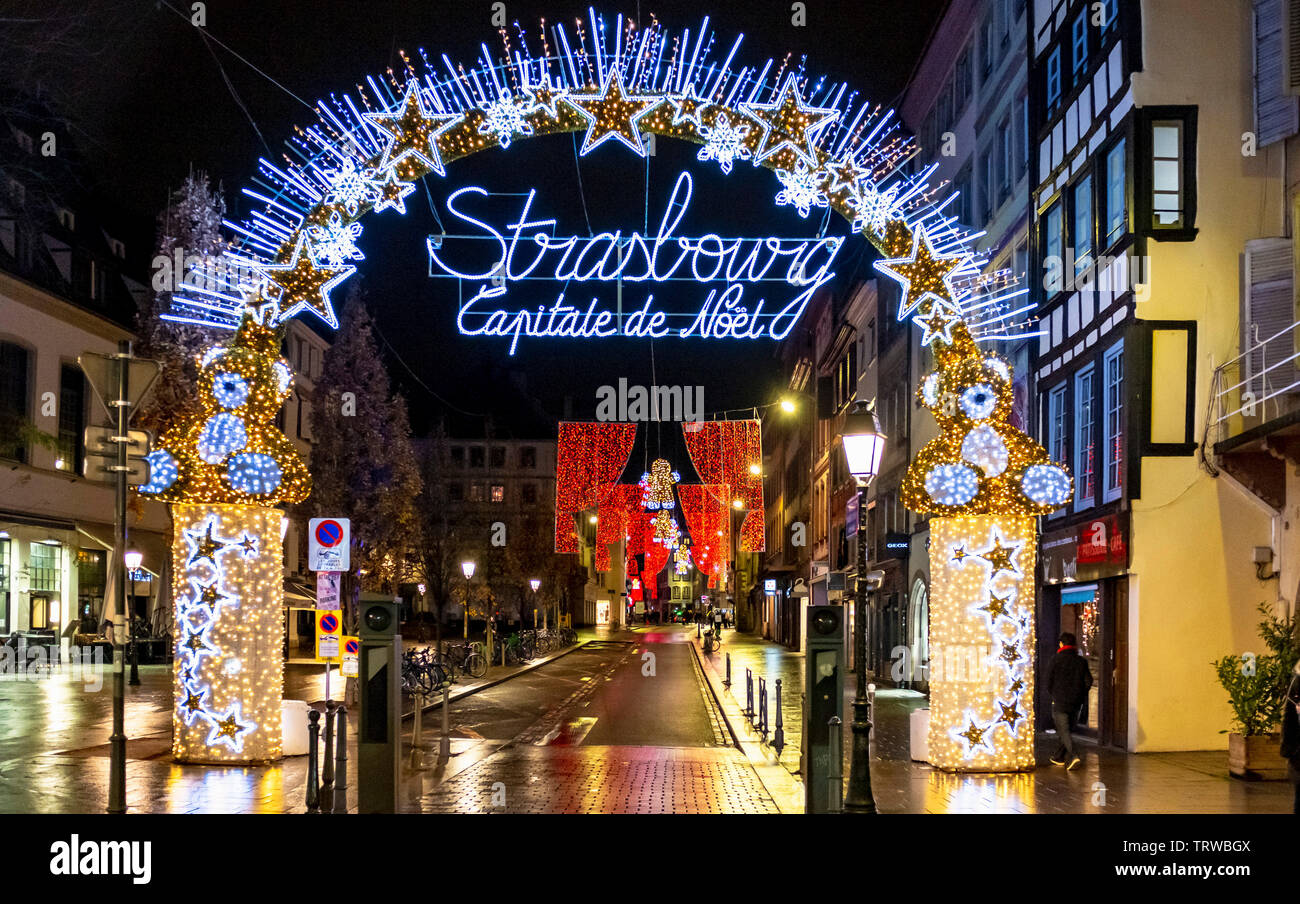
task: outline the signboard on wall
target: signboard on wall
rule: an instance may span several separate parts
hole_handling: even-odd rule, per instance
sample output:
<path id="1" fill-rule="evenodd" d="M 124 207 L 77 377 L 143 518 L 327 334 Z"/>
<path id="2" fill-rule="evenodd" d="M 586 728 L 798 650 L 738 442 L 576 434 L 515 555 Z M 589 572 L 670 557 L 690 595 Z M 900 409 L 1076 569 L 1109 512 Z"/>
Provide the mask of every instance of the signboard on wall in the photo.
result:
<path id="1" fill-rule="evenodd" d="M 1118 513 L 1088 520 L 1074 526 L 1046 533 L 1042 536 L 1040 563 L 1042 579 L 1046 584 L 1073 581 L 1090 581 L 1124 574 L 1128 567 L 1128 550 L 1127 543 L 1128 521 L 1127 513 Z"/>

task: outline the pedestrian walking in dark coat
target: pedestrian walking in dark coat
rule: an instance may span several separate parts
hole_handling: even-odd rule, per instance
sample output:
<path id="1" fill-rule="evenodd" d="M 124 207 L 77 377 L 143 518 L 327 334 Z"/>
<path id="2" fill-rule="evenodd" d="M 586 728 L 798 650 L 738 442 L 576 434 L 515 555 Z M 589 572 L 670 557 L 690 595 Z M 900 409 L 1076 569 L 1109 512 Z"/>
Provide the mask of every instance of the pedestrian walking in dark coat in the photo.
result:
<path id="1" fill-rule="evenodd" d="M 1072 735 L 1080 709 L 1086 701 L 1093 682 L 1093 677 L 1087 662 L 1079 653 L 1075 636 L 1069 632 L 1063 632 L 1060 636 L 1060 645 L 1047 670 L 1046 685 L 1052 705 L 1052 714 L 1060 745 L 1050 761 L 1056 765 L 1066 765 L 1068 769 L 1075 769 L 1082 761 L 1075 753 Z"/>
<path id="2" fill-rule="evenodd" d="M 1300 661 L 1295 667 L 1287 693 L 1283 716 L 1281 753 L 1288 761 L 1288 776 L 1293 784 L 1294 794 L 1293 813 L 1300 816 L 1300 712 Z"/>

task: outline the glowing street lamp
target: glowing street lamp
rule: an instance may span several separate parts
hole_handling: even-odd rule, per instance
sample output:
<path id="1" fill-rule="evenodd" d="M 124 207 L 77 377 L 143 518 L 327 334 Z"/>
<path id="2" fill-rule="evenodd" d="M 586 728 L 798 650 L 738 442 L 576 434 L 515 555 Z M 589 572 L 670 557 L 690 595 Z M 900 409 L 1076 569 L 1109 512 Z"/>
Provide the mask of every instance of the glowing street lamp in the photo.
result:
<path id="1" fill-rule="evenodd" d="M 852 749 L 848 794 L 843 807 L 849 813 L 876 813 L 871 786 L 870 763 L 870 733 L 872 726 L 865 671 L 866 653 L 865 631 L 868 596 L 875 586 L 867 573 L 866 489 L 879 472 L 886 440 L 874 411 L 864 401 L 860 401 L 846 414 L 841 438 L 849 471 L 857 481 L 858 522 L 857 531 L 857 580 L 855 598 L 854 654 L 857 683 L 853 706 Z"/>
<path id="2" fill-rule="evenodd" d="M 471 560 L 467 560 L 461 562 L 461 569 L 465 579 L 465 600 L 463 626 L 463 635 L 464 639 L 468 640 L 468 628 L 470 601 L 470 582 L 476 570 L 476 563 Z"/>
<path id="3" fill-rule="evenodd" d="M 140 686 L 138 667 L 138 653 L 131 609 L 135 608 L 136 580 L 135 576 L 143 561 L 143 554 L 138 551 L 131 550 L 124 553 L 124 563 L 130 577 L 131 585 L 131 601 L 126 617 L 129 642 L 130 668 L 129 686 Z"/>
<path id="4" fill-rule="evenodd" d="M 541 581 L 539 579 L 533 578 L 528 581 L 534 595 L 534 630 L 536 630 L 537 610 L 536 599 L 536 595 L 539 589 Z M 544 623 L 544 630 L 546 629 L 546 625 Z"/>

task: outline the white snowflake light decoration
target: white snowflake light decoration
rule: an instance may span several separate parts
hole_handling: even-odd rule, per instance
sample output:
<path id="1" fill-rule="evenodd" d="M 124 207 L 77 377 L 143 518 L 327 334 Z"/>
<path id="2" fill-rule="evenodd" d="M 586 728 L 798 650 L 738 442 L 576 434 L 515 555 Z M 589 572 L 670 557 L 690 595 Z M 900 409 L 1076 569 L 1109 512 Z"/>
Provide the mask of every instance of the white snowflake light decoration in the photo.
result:
<path id="1" fill-rule="evenodd" d="M 326 199 L 327 203 L 341 205 L 350 217 L 355 217 L 362 206 L 373 203 L 378 197 L 378 192 L 369 171 L 358 170 L 356 161 L 347 157 L 339 169 L 329 174 L 330 186 Z"/>
<path id="2" fill-rule="evenodd" d="M 784 188 L 776 195 L 775 202 L 777 206 L 794 205 L 801 217 L 808 217 L 813 207 L 828 207 L 828 200 L 820 187 L 825 178 L 824 171 L 810 169 L 801 161 L 794 170 L 777 170 L 777 176 Z"/>
<path id="3" fill-rule="evenodd" d="M 898 216 L 900 212 L 896 209 L 899 187 L 895 185 L 882 191 L 870 183 L 853 192 L 849 202 L 854 211 L 853 229 L 857 232 L 869 230 L 882 235 L 889 220 Z"/>
<path id="4" fill-rule="evenodd" d="M 533 127 L 525 120 L 528 110 L 525 104 L 521 104 L 511 97 L 504 97 L 486 105 L 483 109 L 484 121 L 478 130 L 479 134 L 494 136 L 503 148 L 508 148 L 515 135 L 529 136 L 533 135 Z"/>
<path id="5" fill-rule="evenodd" d="M 699 129 L 700 133 L 706 140 L 705 146 L 698 152 L 697 159 L 701 161 L 718 161 L 724 174 L 729 174 L 736 160 L 745 160 L 750 158 L 751 152 L 744 142 L 750 130 L 750 126 L 743 124 L 733 125 L 726 113 L 718 113 L 713 126 L 703 126 Z"/>
<path id="6" fill-rule="evenodd" d="M 341 267 L 349 260 L 362 260 L 364 256 L 355 243 L 362 231 L 360 223 L 343 224 L 340 216 L 336 211 L 331 217 L 327 226 L 314 226 L 309 228 L 309 234 L 312 240 L 311 253 L 312 258 L 317 264 L 329 267 Z"/>

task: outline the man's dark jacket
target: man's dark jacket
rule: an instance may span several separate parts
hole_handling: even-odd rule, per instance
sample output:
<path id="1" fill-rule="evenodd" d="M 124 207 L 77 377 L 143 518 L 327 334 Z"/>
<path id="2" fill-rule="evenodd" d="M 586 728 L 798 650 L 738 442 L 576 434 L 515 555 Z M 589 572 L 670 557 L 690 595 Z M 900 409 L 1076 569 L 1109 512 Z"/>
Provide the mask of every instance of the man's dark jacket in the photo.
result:
<path id="1" fill-rule="evenodd" d="M 1093 678 L 1087 662 L 1074 647 L 1064 647 L 1055 654 L 1049 665 L 1046 680 L 1047 689 L 1054 708 L 1063 712 L 1072 712 L 1078 709 L 1085 701 L 1093 682 Z"/>

